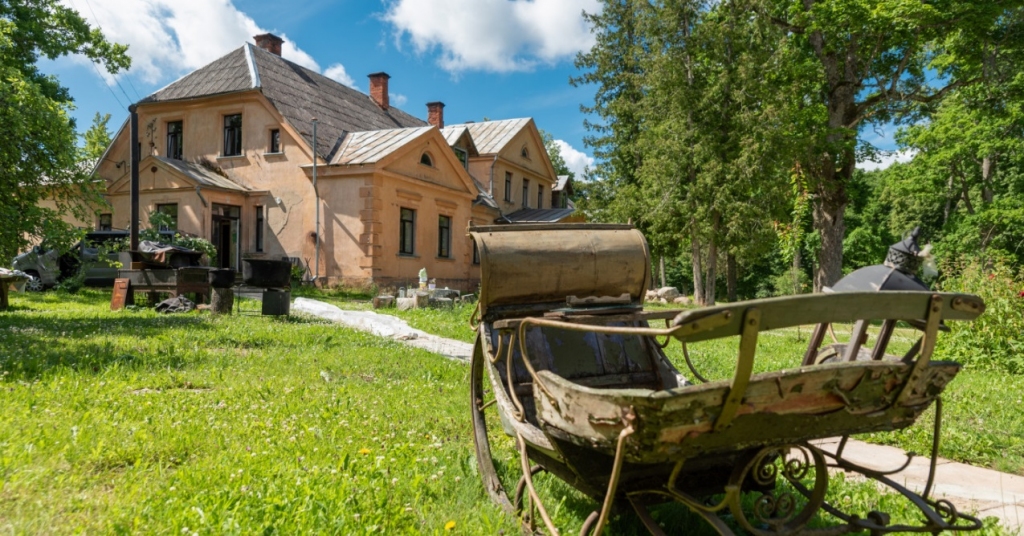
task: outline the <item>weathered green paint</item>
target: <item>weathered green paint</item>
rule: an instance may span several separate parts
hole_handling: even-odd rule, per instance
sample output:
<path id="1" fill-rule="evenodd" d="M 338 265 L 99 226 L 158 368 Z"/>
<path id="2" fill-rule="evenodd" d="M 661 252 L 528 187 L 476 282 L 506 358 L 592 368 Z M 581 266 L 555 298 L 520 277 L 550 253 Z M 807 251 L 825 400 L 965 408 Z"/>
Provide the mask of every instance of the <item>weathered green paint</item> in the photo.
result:
<path id="1" fill-rule="evenodd" d="M 936 400 L 961 367 L 956 363 L 930 361 L 940 320 L 971 320 L 984 312 L 984 303 L 973 295 L 920 292 L 838 293 L 757 300 L 683 312 L 646 312 L 639 310 L 643 289 L 636 285 L 650 278 L 646 243 L 622 226 L 575 226 L 571 228 L 477 229 L 472 234 L 481 247 L 484 281 L 481 297 L 482 320 L 473 364 L 474 428 L 482 477 L 493 498 L 504 506 L 508 498 L 497 489 L 486 440 L 481 441 L 480 393 L 490 386 L 505 434 L 524 437 L 528 459 L 601 502 L 612 475 L 620 475 L 615 499 L 629 498 L 643 518 L 643 501 L 670 498 L 688 505 L 723 534 L 730 533 L 716 513 L 727 509 L 753 534 L 799 534 L 821 504 L 828 486 L 823 453 L 809 444 L 813 439 L 906 428 Z M 752 476 L 760 463 L 777 463 L 790 448 L 810 456 L 816 477 L 811 489 L 801 491 L 806 507 L 790 517 L 746 520 L 739 496 L 750 491 L 772 493 L 775 475 L 762 483 Z M 874 321 L 908 321 L 924 330 L 924 339 L 906 360 L 853 360 L 863 354 L 883 356 L 887 339 L 871 350 L 842 344 L 833 351 L 837 362 L 820 364 L 819 346 L 828 323 L 855 322 L 863 328 Z M 689 342 L 740 336 L 740 350 L 733 379 L 681 386 L 674 368 L 654 340 L 668 335 Z M 801 367 L 753 375 L 758 332 L 808 324 L 817 324 L 814 347 L 806 353 Z M 838 458 L 835 463 L 896 489 L 923 511 L 925 532 L 980 528 L 976 518 L 960 514 L 967 524 L 946 523 L 923 498 L 878 474 Z M 837 514 L 844 522 L 821 533 L 900 532 L 904 527 L 883 527 L 869 516 Z M 559 241 L 568 247 L 570 265 L 555 255 Z M 647 321 L 673 318 L 666 329 L 651 329 Z M 606 303 L 625 295 L 631 300 L 627 307 L 609 307 Z M 724 499 L 714 508 L 707 506 L 706 497 L 724 494 Z M 541 269 L 526 273 L 523 266 L 508 266 L 524 260 Z M 593 307 L 567 296 L 598 297 Z M 605 238 L 610 252 L 607 262 L 599 260 Z M 799 483 L 779 472 L 799 490 Z M 501 273 L 509 279 L 487 279 Z M 621 461 L 621 474 L 611 471 Z"/>

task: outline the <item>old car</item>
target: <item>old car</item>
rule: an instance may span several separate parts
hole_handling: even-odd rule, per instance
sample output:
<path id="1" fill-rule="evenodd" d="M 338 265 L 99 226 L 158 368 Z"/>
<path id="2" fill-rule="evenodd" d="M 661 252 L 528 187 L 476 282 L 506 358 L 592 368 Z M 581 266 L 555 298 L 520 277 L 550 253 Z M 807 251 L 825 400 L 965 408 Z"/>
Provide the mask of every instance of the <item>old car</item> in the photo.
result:
<path id="1" fill-rule="evenodd" d="M 84 267 L 85 273 L 84 285 L 89 286 L 112 286 L 117 273 L 118 252 L 129 237 L 128 230 L 111 230 L 109 231 L 92 231 L 63 254 L 56 248 L 50 247 L 45 241 L 30 250 L 15 257 L 12 262 L 12 268 L 22 271 L 34 278 L 25 286 L 28 290 L 39 291 L 56 286 L 63 279 L 75 275 L 79 269 Z M 173 237 L 173 231 L 160 231 L 168 238 Z M 105 258 L 100 258 L 102 251 L 106 251 Z"/>

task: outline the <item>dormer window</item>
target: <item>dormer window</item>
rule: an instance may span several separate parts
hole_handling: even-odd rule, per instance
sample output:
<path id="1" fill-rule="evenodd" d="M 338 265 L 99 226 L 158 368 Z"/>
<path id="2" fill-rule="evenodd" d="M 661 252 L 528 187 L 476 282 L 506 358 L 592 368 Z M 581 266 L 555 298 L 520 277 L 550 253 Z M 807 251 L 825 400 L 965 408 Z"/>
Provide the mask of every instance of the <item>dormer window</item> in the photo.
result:
<path id="1" fill-rule="evenodd" d="M 427 166 L 432 167 L 433 167 L 432 159 L 428 153 L 423 153 L 421 156 L 420 163 Z"/>
<path id="2" fill-rule="evenodd" d="M 454 146 L 452 148 L 456 155 L 458 159 L 462 164 L 464 168 L 468 170 L 468 152 L 464 149 L 460 147 Z"/>

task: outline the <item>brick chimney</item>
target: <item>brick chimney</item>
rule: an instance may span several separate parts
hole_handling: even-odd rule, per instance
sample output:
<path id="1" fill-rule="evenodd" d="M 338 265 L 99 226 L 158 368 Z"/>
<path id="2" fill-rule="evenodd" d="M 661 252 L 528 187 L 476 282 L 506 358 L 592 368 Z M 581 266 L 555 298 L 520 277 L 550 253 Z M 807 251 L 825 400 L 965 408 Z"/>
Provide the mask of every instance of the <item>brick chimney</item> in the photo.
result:
<path id="1" fill-rule="evenodd" d="M 427 121 L 430 124 L 440 129 L 444 129 L 444 115 L 443 113 L 444 103 L 439 101 L 427 103 L 428 116 Z"/>
<path id="2" fill-rule="evenodd" d="M 387 111 L 389 107 L 388 81 L 390 77 L 386 72 L 379 72 L 368 75 L 370 83 L 370 97 L 382 110 Z"/>
<path id="3" fill-rule="evenodd" d="M 284 41 L 279 37 L 269 33 L 254 36 L 254 40 L 259 47 L 275 55 L 281 56 L 282 45 Z"/>

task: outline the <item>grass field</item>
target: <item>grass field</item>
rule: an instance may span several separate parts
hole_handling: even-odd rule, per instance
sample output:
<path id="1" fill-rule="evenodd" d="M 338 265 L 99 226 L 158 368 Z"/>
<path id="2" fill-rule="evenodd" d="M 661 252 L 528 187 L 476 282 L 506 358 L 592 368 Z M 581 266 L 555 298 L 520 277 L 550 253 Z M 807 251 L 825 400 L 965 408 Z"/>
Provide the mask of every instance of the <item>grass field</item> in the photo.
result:
<path id="1" fill-rule="evenodd" d="M 304 317 L 276 318 L 248 315 L 212 317 L 202 312 L 162 317 L 148 310 L 110 312 L 108 292 L 84 291 L 79 294 L 13 294 L 11 310 L 0 316 L 0 532 L 40 534 L 107 533 L 187 534 L 414 533 L 515 534 L 518 523 L 489 501 L 476 475 L 468 407 L 468 366 L 385 340 Z M 982 463 L 999 466 L 995 452 L 1015 452 L 1020 465 L 1020 419 L 996 411 L 1009 405 L 1013 379 L 964 375 L 953 384 L 944 446 Z M 541 490 L 559 526 L 573 533 L 597 505 L 553 479 L 541 477 Z M 454 312 L 415 311 L 401 314 L 416 327 L 448 337 L 470 340 L 466 308 Z M 893 502 L 867 485 L 840 481 L 832 489 L 835 499 L 863 512 Z M 655 513 L 677 533 L 706 533 L 683 508 L 667 507 Z M 642 534 L 636 521 L 626 515 L 612 524 L 614 534 Z M 715 375 L 716 350 L 695 351 L 695 359 Z M 955 430 L 981 437 L 980 426 L 992 431 L 987 446 L 960 439 Z M 913 430 L 898 437 L 872 439 L 904 445 L 916 442 Z M 996 405 L 979 402 L 977 388 L 986 381 Z M 779 338 L 779 353 L 800 346 L 795 336 Z M 352 296 L 328 296 L 328 301 L 343 302 Z M 956 414 L 961 404 L 975 409 Z"/>

